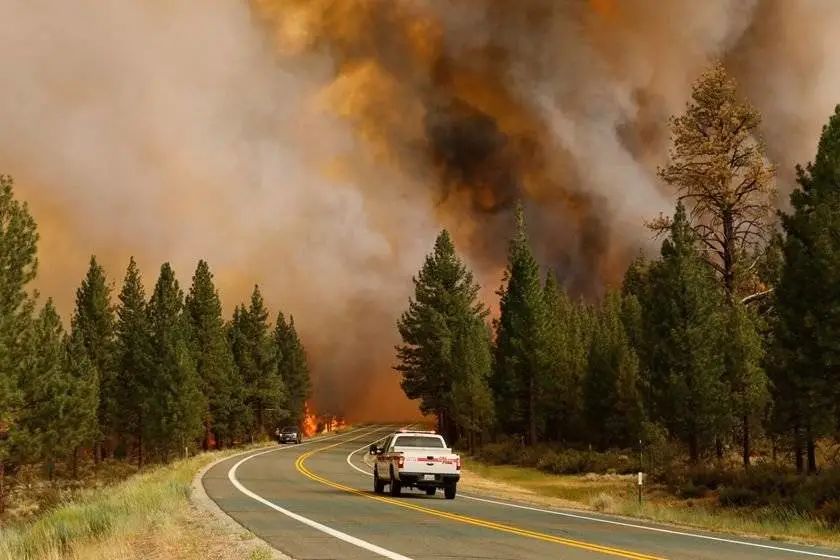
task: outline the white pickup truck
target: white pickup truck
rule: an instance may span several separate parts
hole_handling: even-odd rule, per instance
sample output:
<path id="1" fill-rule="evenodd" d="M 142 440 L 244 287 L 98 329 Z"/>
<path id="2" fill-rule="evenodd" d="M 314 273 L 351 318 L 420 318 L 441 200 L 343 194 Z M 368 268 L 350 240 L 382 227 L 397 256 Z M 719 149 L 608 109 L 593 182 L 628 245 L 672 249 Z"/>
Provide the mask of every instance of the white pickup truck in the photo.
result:
<path id="1" fill-rule="evenodd" d="M 387 438 L 382 445 L 373 444 L 370 448 L 370 453 L 376 457 L 373 476 L 375 493 L 382 493 L 388 484 L 391 496 L 399 496 L 403 487 L 413 487 L 423 490 L 430 496 L 434 495 L 438 488 L 443 488 L 446 499 L 454 499 L 460 475 L 461 464 L 460 457 L 448 448 L 443 437 L 434 432 L 400 430 Z"/>

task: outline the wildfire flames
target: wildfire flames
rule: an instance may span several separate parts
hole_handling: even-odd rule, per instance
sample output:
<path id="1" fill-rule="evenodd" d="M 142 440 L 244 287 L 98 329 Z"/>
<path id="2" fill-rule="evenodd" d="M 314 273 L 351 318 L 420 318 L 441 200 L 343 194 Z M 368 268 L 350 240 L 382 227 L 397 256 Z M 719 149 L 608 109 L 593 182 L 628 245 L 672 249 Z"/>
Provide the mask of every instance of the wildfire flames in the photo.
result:
<path id="1" fill-rule="evenodd" d="M 323 434 L 341 429 L 347 425 L 344 418 L 331 415 L 323 415 L 319 416 L 313 409 L 309 402 L 305 402 L 305 408 L 303 426 L 303 433 L 306 437 L 310 437 L 319 433 Z"/>
<path id="2" fill-rule="evenodd" d="M 309 402 L 306 402 L 305 405 L 303 427 L 303 432 L 306 437 L 311 437 L 317 433 L 317 428 L 318 424 L 316 415 L 311 410 Z"/>

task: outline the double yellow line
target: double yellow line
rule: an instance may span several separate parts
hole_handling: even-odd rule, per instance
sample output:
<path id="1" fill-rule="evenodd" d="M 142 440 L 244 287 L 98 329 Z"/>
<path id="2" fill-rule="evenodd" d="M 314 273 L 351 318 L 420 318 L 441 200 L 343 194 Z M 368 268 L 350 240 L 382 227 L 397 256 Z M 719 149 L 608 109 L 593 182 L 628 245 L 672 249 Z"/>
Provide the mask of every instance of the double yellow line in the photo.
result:
<path id="1" fill-rule="evenodd" d="M 665 560 L 658 557 L 566 538 L 468 516 L 443 511 L 414 504 L 408 502 L 366 492 L 329 480 L 309 470 L 305 464 L 306 460 L 316 454 L 333 448 L 364 436 L 359 436 L 354 438 L 309 451 L 299 456 L 295 464 L 297 471 L 312 480 L 333 488 L 355 495 L 449 520 L 551 543 L 558 544 L 575 548 L 633 560 Z"/>

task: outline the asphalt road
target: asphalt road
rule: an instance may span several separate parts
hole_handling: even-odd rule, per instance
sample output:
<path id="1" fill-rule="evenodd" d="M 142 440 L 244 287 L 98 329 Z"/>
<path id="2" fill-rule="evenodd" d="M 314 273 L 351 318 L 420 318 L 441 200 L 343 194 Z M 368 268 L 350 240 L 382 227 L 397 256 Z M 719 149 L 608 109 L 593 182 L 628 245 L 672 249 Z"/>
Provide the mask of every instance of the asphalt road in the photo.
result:
<path id="1" fill-rule="evenodd" d="M 370 443 L 392 432 L 395 427 L 369 426 L 333 436 L 233 457 L 210 468 L 202 479 L 208 495 L 235 520 L 285 554 L 301 560 L 389 558 L 393 560 L 419 559 L 545 559 L 586 560 L 604 558 L 653 559 L 756 560 L 832 558 L 840 560 L 840 551 L 797 546 L 780 543 L 697 532 L 576 511 L 542 509 L 482 496 L 460 494 L 454 501 L 445 500 L 440 492 L 434 498 L 410 490 L 399 499 L 373 494 L 369 470 L 362 459 Z"/>

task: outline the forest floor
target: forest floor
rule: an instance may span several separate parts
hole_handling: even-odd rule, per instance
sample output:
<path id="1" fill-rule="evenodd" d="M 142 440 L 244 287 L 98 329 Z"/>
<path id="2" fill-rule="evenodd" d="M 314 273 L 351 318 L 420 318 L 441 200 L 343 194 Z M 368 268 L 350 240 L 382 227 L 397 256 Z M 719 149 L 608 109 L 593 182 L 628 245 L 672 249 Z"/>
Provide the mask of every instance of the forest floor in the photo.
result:
<path id="1" fill-rule="evenodd" d="M 840 533 L 837 528 L 804 514 L 777 507 L 751 508 L 723 508 L 718 505 L 713 493 L 700 498 L 681 499 L 658 485 L 644 487 L 643 502 L 639 503 L 635 476 L 611 474 L 557 475 L 545 473 L 534 468 L 506 465 L 489 465 L 468 458 L 460 486 L 465 493 L 474 492 L 536 505 L 594 511 L 671 524 L 684 527 L 807 544 L 840 547 Z"/>

